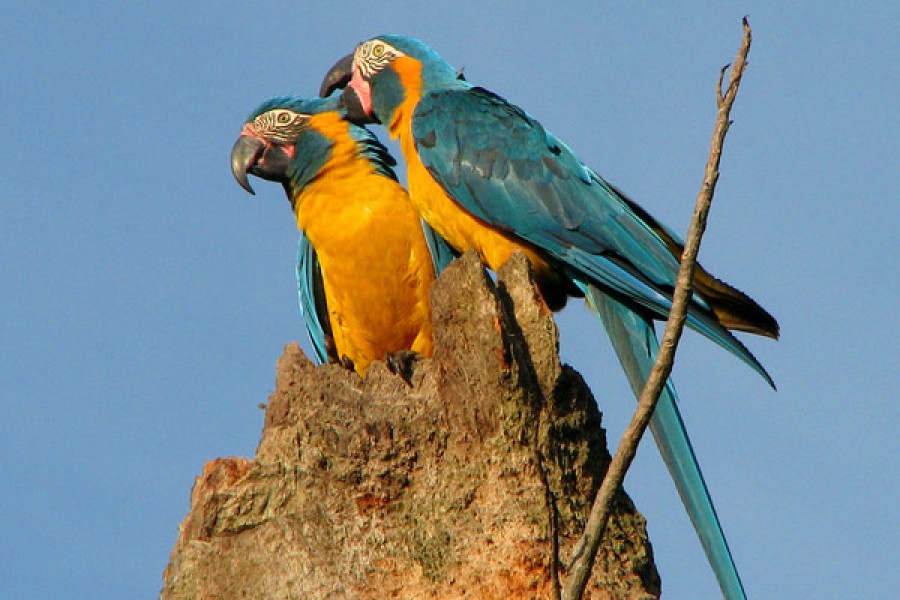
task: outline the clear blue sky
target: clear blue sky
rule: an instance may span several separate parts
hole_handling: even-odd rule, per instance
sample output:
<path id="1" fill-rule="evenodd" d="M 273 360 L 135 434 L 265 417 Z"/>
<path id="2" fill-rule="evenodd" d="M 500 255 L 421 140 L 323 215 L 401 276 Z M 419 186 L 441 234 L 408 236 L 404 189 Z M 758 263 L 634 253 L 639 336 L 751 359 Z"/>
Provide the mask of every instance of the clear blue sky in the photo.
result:
<path id="1" fill-rule="evenodd" d="M 525 107 L 601 173 L 677 230 L 685 231 L 709 147 L 717 70 L 736 55 L 742 15 L 749 14 L 756 38 L 726 146 L 722 175 L 700 259 L 713 272 L 754 296 L 781 320 L 783 340 L 744 339 L 778 381 L 778 394 L 738 361 L 695 335 L 687 335 L 675 370 L 682 408 L 751 598 L 875 598 L 899 589 L 900 481 L 898 234 L 900 4 L 894 3 L 690 3 L 663 9 L 651 3 L 437 3 L 165 2 L 143 4 L 87 2 L 7 3 L 0 27 L 0 158 L 0 402 L 0 596 L 12 598 L 148 598 L 156 596 L 194 478 L 208 459 L 231 455 L 252 456 L 262 427 L 261 403 L 273 389 L 275 360 L 288 341 L 305 340 L 293 290 L 295 226 L 278 186 L 260 183 L 253 198 L 236 186 L 227 167 L 230 148 L 247 113 L 272 94 L 314 94 L 325 70 L 359 41 L 387 31 L 412 34 L 430 43 L 476 82 Z M 647 439 L 625 485 L 647 517 L 666 598 L 717 598 L 718 589 L 654 446 Z M 563 358 L 583 372 L 602 406 L 611 440 L 617 440 L 634 403 L 598 323 L 576 302 L 561 315 Z"/>

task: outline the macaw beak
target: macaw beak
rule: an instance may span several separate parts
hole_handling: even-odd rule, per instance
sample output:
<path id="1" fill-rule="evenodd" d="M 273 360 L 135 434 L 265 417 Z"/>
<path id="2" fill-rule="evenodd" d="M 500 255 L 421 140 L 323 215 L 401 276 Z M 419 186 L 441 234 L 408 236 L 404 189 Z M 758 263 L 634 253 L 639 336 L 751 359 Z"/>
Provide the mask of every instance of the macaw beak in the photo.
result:
<path id="1" fill-rule="evenodd" d="M 338 61 L 333 65 L 324 78 L 320 87 L 319 96 L 325 98 L 330 96 L 335 89 L 344 89 L 350 82 L 352 77 L 353 61 L 353 54 L 349 54 Z"/>
<path id="2" fill-rule="evenodd" d="M 248 136 L 240 136 L 232 148 L 231 163 L 232 172 L 236 180 L 241 187 L 254 196 L 255 192 L 249 182 L 247 176 L 265 150 L 265 143 L 258 139 Z"/>
<path id="3" fill-rule="evenodd" d="M 233 174 L 238 183 L 251 194 L 255 194 L 246 176 L 251 174 L 270 181 L 283 182 L 288 181 L 288 171 L 292 158 L 293 148 L 270 143 L 252 135 L 241 135 L 233 147 L 231 161 Z"/>
<path id="4" fill-rule="evenodd" d="M 354 72 L 353 59 L 353 53 L 344 57 L 334 64 L 324 78 L 320 87 L 320 96 L 328 98 L 335 89 L 343 89 L 342 102 L 346 110 L 348 119 L 356 124 L 379 123 L 378 118 L 371 113 L 370 108 L 366 108 L 363 94 L 371 105 L 371 91 L 368 82 L 364 81 L 359 75 Z"/>

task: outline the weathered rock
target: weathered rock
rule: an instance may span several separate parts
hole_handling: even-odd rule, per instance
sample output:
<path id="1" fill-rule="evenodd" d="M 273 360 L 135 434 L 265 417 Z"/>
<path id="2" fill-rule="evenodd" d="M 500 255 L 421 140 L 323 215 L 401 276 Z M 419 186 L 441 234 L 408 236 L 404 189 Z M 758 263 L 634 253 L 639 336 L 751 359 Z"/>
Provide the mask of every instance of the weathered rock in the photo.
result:
<path id="1" fill-rule="evenodd" d="M 209 462 L 193 487 L 191 505 L 164 576 L 163 599 L 234 598 L 552 598 L 555 572 L 563 570 L 610 457 L 593 397 L 578 374 L 559 362 L 557 329 L 535 286 L 525 257 L 515 256 L 501 271 L 496 286 L 473 255 L 466 255 L 448 268 L 433 288 L 435 357 L 417 361 L 411 387 L 380 363 L 373 363 L 364 379 L 338 366 L 313 366 L 294 343 L 287 347 L 277 366 L 277 386 L 267 405 L 263 435 L 254 460 L 231 458 Z M 642 517 L 623 493 L 619 498 L 585 598 L 652 598 L 659 595 L 659 581 Z"/>

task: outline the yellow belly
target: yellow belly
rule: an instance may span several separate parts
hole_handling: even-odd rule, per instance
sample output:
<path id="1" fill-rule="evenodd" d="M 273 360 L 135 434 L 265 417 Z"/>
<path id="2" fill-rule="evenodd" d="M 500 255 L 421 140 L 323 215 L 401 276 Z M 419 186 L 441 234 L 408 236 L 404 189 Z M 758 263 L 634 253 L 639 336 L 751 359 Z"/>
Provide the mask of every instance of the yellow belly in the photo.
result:
<path id="1" fill-rule="evenodd" d="M 336 147 L 335 154 L 315 181 L 311 182 L 295 200 L 295 208 L 299 227 L 304 230 L 319 257 L 334 340 L 338 356 L 351 359 L 357 371 L 362 375 L 373 360 L 382 360 L 389 353 L 401 350 L 411 350 L 429 356 L 433 353 L 429 297 L 429 288 L 435 277 L 430 254 L 422 232 L 419 216 L 412 206 L 404 189 L 396 182 L 373 172 L 367 161 L 339 155 Z"/>

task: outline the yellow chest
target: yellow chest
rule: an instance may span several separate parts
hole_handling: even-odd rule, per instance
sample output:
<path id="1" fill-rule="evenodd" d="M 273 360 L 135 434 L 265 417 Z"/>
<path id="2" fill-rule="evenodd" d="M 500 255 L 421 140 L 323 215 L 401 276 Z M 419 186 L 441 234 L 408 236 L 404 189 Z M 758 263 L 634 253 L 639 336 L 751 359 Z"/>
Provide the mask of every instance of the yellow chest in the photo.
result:
<path id="1" fill-rule="evenodd" d="M 375 172 L 368 160 L 358 156 L 354 140 L 338 138 L 330 159 L 315 178 L 294 199 L 297 222 L 316 250 L 320 263 L 328 308 L 328 313 L 338 357 L 347 356 L 362 375 L 371 361 L 384 359 L 386 353 L 409 349 L 429 356 L 432 350 L 429 289 L 434 277 L 433 267 L 418 215 L 411 204 L 405 190 L 396 182 Z M 346 128 L 346 123 L 326 123 L 330 126 Z"/>

